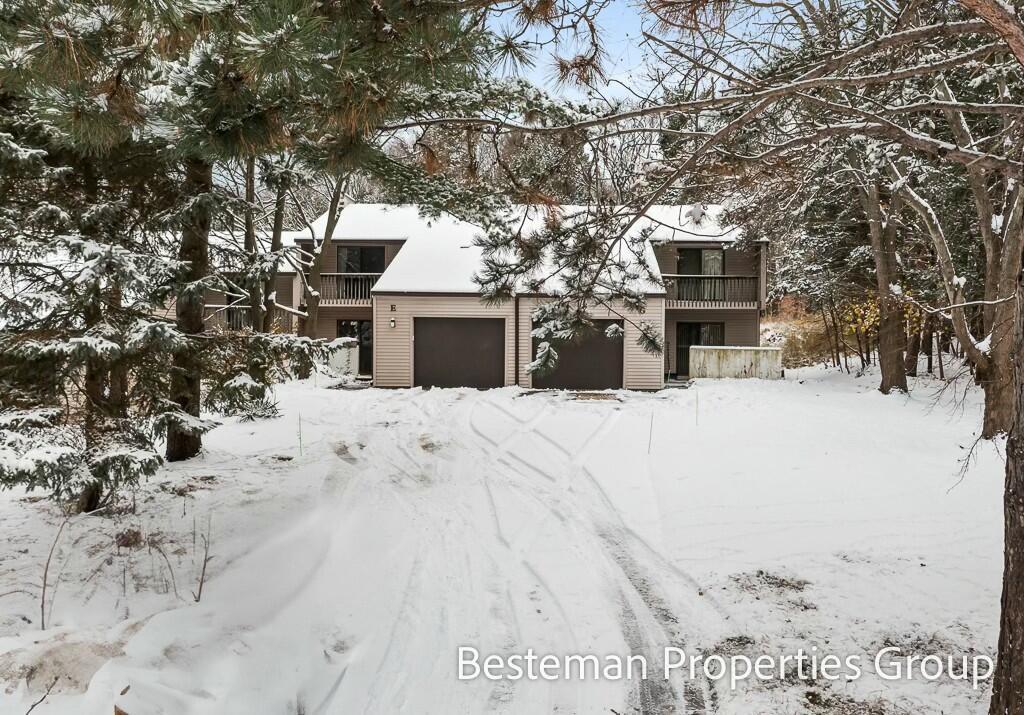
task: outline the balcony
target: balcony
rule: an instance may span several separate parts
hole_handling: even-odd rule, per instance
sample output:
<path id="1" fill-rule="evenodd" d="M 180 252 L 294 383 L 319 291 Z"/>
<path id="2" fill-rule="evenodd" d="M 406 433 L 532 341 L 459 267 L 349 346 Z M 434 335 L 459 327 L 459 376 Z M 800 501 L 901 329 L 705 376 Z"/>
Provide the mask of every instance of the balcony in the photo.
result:
<path id="1" fill-rule="evenodd" d="M 380 277 L 382 273 L 321 273 L 320 305 L 361 306 L 371 306 L 371 289 Z"/>
<path id="2" fill-rule="evenodd" d="M 759 308 L 759 278 L 749 276 L 716 276 L 663 274 L 666 290 L 666 308 Z"/>
<path id="3" fill-rule="evenodd" d="M 237 331 L 252 328 L 251 309 L 245 305 L 219 305 L 207 304 L 204 308 L 204 322 L 207 328 L 231 331 Z M 272 333 L 294 333 L 296 328 L 296 318 L 293 313 L 274 307 Z"/>

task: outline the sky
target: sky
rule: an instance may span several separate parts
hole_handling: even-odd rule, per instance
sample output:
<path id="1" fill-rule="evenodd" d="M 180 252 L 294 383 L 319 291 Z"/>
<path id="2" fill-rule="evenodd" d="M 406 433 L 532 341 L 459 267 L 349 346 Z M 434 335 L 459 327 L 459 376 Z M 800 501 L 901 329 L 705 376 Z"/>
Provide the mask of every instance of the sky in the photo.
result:
<path id="1" fill-rule="evenodd" d="M 652 15 L 640 0 L 612 0 L 597 17 L 601 42 L 605 52 L 603 67 L 609 83 L 600 89 L 603 97 L 610 99 L 624 99 L 644 94 L 650 83 L 644 64 L 645 52 L 643 32 L 654 24 Z M 553 53 L 557 51 L 562 56 L 574 55 L 572 43 L 568 41 L 556 50 L 548 47 L 537 54 L 535 66 L 521 70 L 522 75 L 555 96 L 578 101 L 586 98 L 586 94 L 577 88 L 558 85 Z M 728 19 L 729 29 L 733 35 L 759 36 L 770 24 L 776 22 L 775 12 L 767 8 L 736 14 Z M 750 58 L 743 54 L 731 55 L 732 62 L 740 66 L 746 65 Z M 546 40 L 550 38 L 550 33 L 534 32 L 532 39 Z M 663 32 L 655 33 L 666 38 L 672 38 Z"/>
<path id="2" fill-rule="evenodd" d="M 609 80 L 608 86 L 602 89 L 602 94 L 615 98 L 630 96 L 628 90 L 621 85 L 632 86 L 643 78 L 642 20 L 641 12 L 634 3 L 627 0 L 613 0 L 598 16 L 598 25 L 602 43 L 606 53 L 604 68 Z M 523 70 L 520 74 L 552 94 L 575 100 L 583 99 L 585 94 L 575 88 L 558 85 L 551 49 L 546 49 L 538 55 L 534 66 Z M 564 54 L 571 54 L 571 45 L 563 45 L 558 49 Z"/>

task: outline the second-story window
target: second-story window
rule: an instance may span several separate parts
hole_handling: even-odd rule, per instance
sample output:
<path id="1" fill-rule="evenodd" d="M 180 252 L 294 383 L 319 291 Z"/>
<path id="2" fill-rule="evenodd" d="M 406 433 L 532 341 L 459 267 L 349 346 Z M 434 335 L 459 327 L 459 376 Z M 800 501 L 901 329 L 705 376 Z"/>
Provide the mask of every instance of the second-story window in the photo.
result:
<path id="1" fill-rule="evenodd" d="M 724 251 L 720 249 L 705 249 L 683 248 L 678 250 L 678 263 L 677 272 L 682 275 L 720 276 L 724 274 Z"/>
<path id="2" fill-rule="evenodd" d="M 724 269 L 724 249 L 679 248 L 678 253 L 678 273 L 683 276 L 678 285 L 678 298 L 684 300 L 721 301 L 725 296 Z"/>
<path id="3" fill-rule="evenodd" d="M 338 246 L 338 273 L 383 273 L 385 265 L 385 250 L 383 246 Z"/>

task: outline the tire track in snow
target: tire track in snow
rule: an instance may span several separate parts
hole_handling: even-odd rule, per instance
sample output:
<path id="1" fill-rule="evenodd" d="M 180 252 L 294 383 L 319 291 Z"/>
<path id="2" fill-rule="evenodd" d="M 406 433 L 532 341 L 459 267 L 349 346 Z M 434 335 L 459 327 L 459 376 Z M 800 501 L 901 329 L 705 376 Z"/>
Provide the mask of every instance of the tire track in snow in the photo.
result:
<path id="1" fill-rule="evenodd" d="M 511 473 L 510 484 L 544 509 L 545 517 L 540 522 L 544 522 L 554 513 L 562 522 L 566 520 L 550 506 L 560 502 L 562 497 L 571 489 L 575 474 L 580 471 L 580 462 L 593 443 L 611 431 L 618 417 L 618 413 L 610 412 L 604 415 L 599 423 L 584 440 L 580 448 L 575 453 L 536 429 L 551 410 L 550 404 L 544 406 L 530 419 L 522 420 L 504 408 L 484 400 L 485 406 L 494 408 L 513 421 L 516 426 L 511 433 L 501 440 L 492 439 L 477 427 L 473 419 L 475 412 L 470 414 L 469 421 L 472 431 L 492 448 L 504 455 L 509 455 L 509 446 L 526 437 L 541 438 L 556 449 L 565 460 L 564 466 L 547 472 L 517 459 L 534 473 L 539 473 L 548 481 L 561 487 L 557 492 L 549 483 L 538 484 L 507 460 L 500 457 L 497 461 L 507 467 Z M 512 548 L 548 594 L 573 640 L 569 652 L 581 652 L 566 605 L 555 590 L 525 558 L 525 540 L 533 541 L 539 522 L 532 522 L 523 527 L 511 541 L 522 549 Z M 651 682 L 642 681 L 640 685 L 645 694 L 637 701 L 645 704 L 640 711 L 646 713 L 674 711 L 678 699 L 671 687 L 665 688 Z M 637 652 L 641 652 L 642 642 L 652 640 L 642 638 L 639 633 L 626 627 L 623 631 L 624 640 Z M 650 648 L 642 648 L 649 662 L 658 662 Z M 501 530 L 490 487 L 493 517 Z M 646 706 L 655 702 L 659 705 L 656 710 Z M 611 504 L 605 495 L 607 506 L 611 509 Z M 576 685 L 576 693 L 580 691 L 581 685 Z"/>
<path id="2" fill-rule="evenodd" d="M 486 497 L 486 519 L 493 524 L 497 547 L 510 553 L 527 578 L 536 584 L 560 623 L 551 641 L 577 652 L 580 646 L 567 603 L 529 560 L 528 548 L 553 517 L 565 524 L 566 517 L 556 507 L 567 498 L 573 501 L 570 513 L 577 513 L 593 525 L 583 533 L 595 533 L 595 541 L 587 549 L 603 554 L 618 575 L 618 589 L 624 596 L 619 628 L 631 649 L 642 649 L 652 666 L 661 662 L 659 645 L 682 645 L 695 636 L 692 623 L 684 634 L 677 611 L 657 584 L 669 574 L 680 592 L 695 594 L 700 585 L 683 570 L 673 564 L 625 524 L 624 518 L 586 464 L 595 447 L 615 432 L 621 413 L 609 410 L 576 450 L 569 450 L 539 430 L 553 408 L 549 402 L 524 419 L 484 398 L 459 403 L 446 402 L 439 407 L 456 412 L 446 423 L 464 423 L 466 430 L 452 429 L 450 446 L 476 456 L 476 478 Z M 409 446 L 436 420 L 435 412 L 415 403 L 420 419 L 399 421 L 371 443 L 368 451 L 408 479 L 418 481 L 411 473 L 438 469 L 438 456 Z M 671 706 L 675 711 L 704 712 L 711 698 L 705 686 L 678 689 L 660 679 L 639 683 L 631 696 L 642 712 L 662 712 Z M 499 502 L 492 483 L 494 467 L 509 476 L 506 485 L 541 509 L 542 517 L 528 520 L 511 534 L 499 519 Z M 528 464 L 510 449 L 539 439 L 552 448 L 557 458 L 554 466 Z M 508 559 L 484 541 L 477 540 L 472 549 L 484 555 L 511 585 L 525 582 L 508 571 Z M 447 517 L 458 516 L 459 526 L 469 539 L 480 525 L 480 512 L 467 512 L 467 504 L 458 500 L 448 505 Z M 494 438 L 480 427 L 481 409 L 493 409 L 513 424 L 511 432 Z M 581 698 L 578 683 L 572 692 L 552 690 L 550 706 L 571 712 L 578 708 Z M 389 491 L 417 516 L 428 516 L 435 506 L 397 488 Z M 516 608 L 510 603 L 508 612 L 497 615 L 516 641 L 521 640 L 523 630 L 515 618 Z M 515 696 L 514 689 L 500 692 L 491 707 L 509 708 Z M 636 557 L 637 548 L 656 568 L 644 567 Z M 464 434 L 473 437 L 479 447 L 473 445 L 457 438 Z"/>
<path id="3" fill-rule="evenodd" d="M 592 498 L 599 506 L 591 516 L 595 524 L 605 522 L 608 526 L 597 528 L 603 551 L 617 566 L 626 583 L 619 585 L 636 596 L 648 622 L 646 629 L 640 629 L 640 620 L 629 603 L 624 603 L 620 624 L 624 638 L 632 649 L 641 649 L 649 663 L 661 664 L 660 650 L 655 644 L 683 646 L 697 634 L 684 634 L 674 609 L 633 554 L 627 542 L 635 542 L 648 557 L 683 584 L 681 591 L 706 600 L 689 616 L 693 625 L 706 619 L 728 619 L 728 613 L 714 598 L 696 595 L 706 592 L 694 577 L 668 560 L 628 526 L 612 500 L 585 463 L 591 455 L 593 447 L 614 431 L 621 415 L 618 411 L 609 411 L 576 451 L 571 451 L 536 429 L 548 411 L 547 406 L 531 419 L 523 420 L 500 406 L 484 401 L 516 424 L 514 431 L 499 442 L 487 436 L 470 420 L 474 433 L 494 448 L 507 453 L 507 446 L 525 436 L 539 437 L 556 448 L 568 459 L 562 480 L 551 472 L 543 475 L 567 489 L 579 481 L 572 479 L 575 473 L 583 476 Z M 686 683 L 681 698 L 669 682 L 642 681 L 636 685 L 633 696 L 641 712 L 665 712 L 683 706 L 687 712 L 704 713 L 713 710 L 714 696 L 708 682 Z M 548 498 L 544 502 L 558 501 L 558 496 L 546 490 Z M 508 462 L 504 462 L 518 477 L 526 477 Z M 541 470 L 528 464 L 532 472 Z M 705 613 L 708 605 L 713 613 Z"/>
<path id="4" fill-rule="evenodd" d="M 365 455 L 378 464 L 386 464 L 407 480 L 435 493 L 431 499 L 418 499 L 420 492 L 401 489 L 399 484 L 375 480 L 380 485 L 401 502 L 411 520 L 417 520 L 428 528 L 424 532 L 424 543 L 434 543 L 435 536 L 446 543 L 428 547 L 444 558 L 444 564 L 437 570 L 446 571 L 453 590 L 465 582 L 492 595 L 490 610 L 475 610 L 468 615 L 481 624 L 497 619 L 510 642 L 505 645 L 513 651 L 521 637 L 521 630 L 509 589 L 510 582 L 527 583 L 531 573 L 505 578 L 504 588 L 491 585 L 484 573 L 502 574 L 509 559 L 479 539 L 479 514 L 458 499 L 444 500 L 444 511 L 438 511 L 436 490 L 454 487 L 460 492 L 471 487 L 466 478 L 479 476 L 479 470 L 466 473 L 458 469 L 465 463 L 454 463 L 442 454 L 424 448 L 422 438 L 436 429 L 437 421 L 435 412 L 415 403 L 420 419 L 403 420 L 389 427 L 386 433 L 368 441 Z M 488 701 L 490 709 L 500 710 L 510 708 L 515 695 L 512 687 L 494 687 Z M 441 613 L 439 631 L 431 642 L 442 643 L 452 641 L 453 632 L 446 613 Z M 438 653 L 434 670 L 440 678 L 450 675 L 450 653 Z M 426 485 L 413 473 L 438 473 L 443 469 L 455 479 L 436 480 Z M 433 596 L 436 601 L 445 601 L 445 591 L 429 583 L 426 594 L 420 587 L 419 600 Z M 446 401 L 439 408 L 457 413 L 444 424 L 457 421 L 459 406 Z M 577 711 L 574 701 L 554 703 L 562 711 Z M 495 623 L 484 627 L 490 636 L 499 631 Z M 479 557 L 485 562 L 483 570 L 471 566 Z M 460 447 L 453 438 L 441 447 Z M 461 565 L 457 574 L 449 572 L 456 564 Z M 460 621 L 466 621 L 468 614 L 460 613 Z"/>
<path id="5" fill-rule="evenodd" d="M 516 490 L 541 508 L 543 516 L 526 524 L 515 534 L 506 534 L 501 522 L 488 468 L 480 469 L 480 476 L 488 497 L 490 511 L 498 537 L 517 557 L 521 558 L 529 544 L 543 525 L 551 518 L 564 519 L 552 507 L 552 503 L 557 503 L 557 499 L 546 485 L 533 489 L 523 490 L 518 480 L 530 480 L 509 458 L 552 483 L 557 481 L 554 476 L 524 462 L 509 451 L 508 445 L 526 434 L 537 434 L 534 428 L 550 411 L 550 405 L 545 405 L 530 419 L 523 421 L 504 408 L 486 399 L 474 405 L 467 417 L 467 425 L 470 431 L 486 444 L 485 448 L 498 452 L 494 461 L 503 467 L 513 478 L 508 481 Z M 477 426 L 474 417 L 480 404 L 493 408 L 514 422 L 516 426 L 509 434 L 500 440 L 491 438 Z M 540 493 L 551 495 L 549 499 L 541 498 Z M 557 449 L 565 452 L 564 448 L 556 444 Z"/>
<path id="6" fill-rule="evenodd" d="M 390 667 L 390 660 L 399 640 L 398 635 L 399 628 L 404 625 L 413 600 L 415 585 L 419 579 L 422 567 L 422 557 L 418 554 L 411 567 L 403 589 L 402 599 L 398 611 L 394 614 L 392 626 L 383 652 L 378 661 L 374 677 L 367 690 L 368 702 L 364 712 L 388 712 L 389 708 L 379 709 L 375 707 L 381 700 L 378 690 L 383 687 L 387 693 L 389 702 L 395 702 L 404 686 L 402 680 L 391 676 L 387 671 L 394 669 Z M 404 654 L 400 660 L 404 663 L 405 659 Z"/>
<path id="7" fill-rule="evenodd" d="M 613 413 L 615 419 L 607 420 L 600 431 L 587 440 L 573 459 L 604 509 L 605 527 L 598 526 L 598 534 L 610 555 L 642 605 L 650 623 L 646 632 L 632 637 L 634 641 L 647 643 L 648 649 L 645 655 L 648 663 L 657 663 L 660 670 L 662 665 L 661 648 L 656 648 L 655 643 L 683 647 L 695 640 L 700 640 L 697 624 L 709 619 L 728 619 L 728 614 L 716 600 L 707 595 L 707 590 L 687 572 L 669 561 L 627 524 L 621 513 L 593 473 L 584 463 L 597 439 L 612 431 L 618 421 L 618 413 Z M 640 681 L 635 690 L 641 712 L 664 712 L 674 709 L 674 703 L 682 704 L 687 712 L 704 713 L 713 711 L 714 695 L 708 682 L 685 683 L 682 699 L 669 682 L 660 687 L 649 681 Z M 650 559 L 663 568 L 655 571 L 660 574 L 665 570 L 683 582 L 684 588 L 668 588 L 668 592 L 690 593 L 708 601 L 698 604 L 697 612 L 689 615 L 687 633 L 681 626 L 681 619 L 657 583 L 659 579 L 638 560 L 629 542 L 638 544 Z M 640 621 L 635 612 L 627 607 L 623 612 L 622 628 L 628 643 L 630 630 L 639 627 Z M 714 613 L 706 613 L 705 604 L 711 606 Z M 649 460 L 645 472 L 650 477 Z"/>
<path id="8" fill-rule="evenodd" d="M 500 542 L 510 553 L 518 565 L 543 594 L 546 600 L 557 615 L 564 637 L 551 636 L 552 644 L 560 648 L 568 644 L 570 652 L 580 652 L 580 642 L 568 610 L 556 591 L 527 558 L 528 548 L 543 526 L 552 518 L 564 521 L 563 517 L 552 508 L 551 502 L 543 500 L 532 490 L 523 491 L 518 481 L 538 484 L 540 491 L 548 492 L 548 484 L 556 481 L 554 476 L 517 458 L 513 460 L 544 480 L 541 484 L 524 473 L 506 457 L 513 456 L 507 447 L 516 439 L 527 434 L 535 434 L 532 427 L 543 420 L 550 410 L 550 405 L 544 405 L 525 422 L 487 399 L 474 403 L 467 412 L 464 425 L 464 434 L 477 436 L 477 445 L 466 444 L 467 450 L 477 455 L 478 477 L 488 499 L 488 515 Z M 493 463 L 501 466 L 511 477 L 509 484 L 515 486 L 517 493 L 523 493 L 542 510 L 543 516 L 527 523 L 514 534 L 508 535 L 502 526 L 491 478 L 490 460 L 482 456 L 495 452 Z M 481 404 L 497 409 L 516 425 L 512 432 L 500 439 L 493 439 L 479 428 L 474 419 Z M 558 692 L 549 688 L 546 710 L 550 712 L 578 712 L 581 705 L 581 684 L 565 682 Z M 515 620 L 514 626 L 521 641 L 522 629 L 516 617 L 515 603 L 509 590 L 510 614 Z M 507 589 L 513 582 L 520 587 L 524 585 L 523 579 L 506 575 Z"/>

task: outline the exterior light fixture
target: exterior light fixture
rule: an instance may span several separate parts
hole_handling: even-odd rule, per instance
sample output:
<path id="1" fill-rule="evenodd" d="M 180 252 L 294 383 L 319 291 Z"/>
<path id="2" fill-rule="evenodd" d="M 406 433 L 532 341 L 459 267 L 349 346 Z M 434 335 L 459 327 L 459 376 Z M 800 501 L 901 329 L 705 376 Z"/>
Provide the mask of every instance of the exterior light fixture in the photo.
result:
<path id="1" fill-rule="evenodd" d="M 396 320 L 392 317 L 389 321 L 389 327 L 391 328 L 395 328 L 396 326 Z"/>

